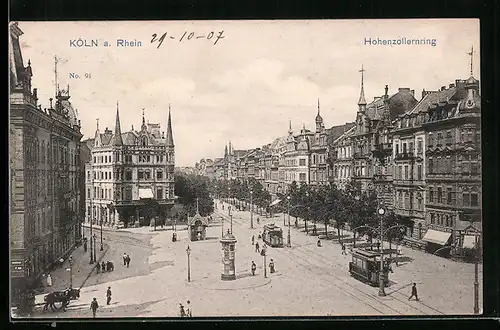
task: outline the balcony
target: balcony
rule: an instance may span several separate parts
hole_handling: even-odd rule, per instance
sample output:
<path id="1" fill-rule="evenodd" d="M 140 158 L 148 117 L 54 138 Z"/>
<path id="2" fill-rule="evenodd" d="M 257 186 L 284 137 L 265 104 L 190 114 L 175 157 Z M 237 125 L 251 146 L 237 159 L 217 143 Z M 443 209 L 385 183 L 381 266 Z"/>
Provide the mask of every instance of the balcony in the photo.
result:
<path id="1" fill-rule="evenodd" d="M 413 160 L 415 159 L 414 155 L 410 153 L 399 153 L 395 155 L 394 160 L 396 161 Z"/>

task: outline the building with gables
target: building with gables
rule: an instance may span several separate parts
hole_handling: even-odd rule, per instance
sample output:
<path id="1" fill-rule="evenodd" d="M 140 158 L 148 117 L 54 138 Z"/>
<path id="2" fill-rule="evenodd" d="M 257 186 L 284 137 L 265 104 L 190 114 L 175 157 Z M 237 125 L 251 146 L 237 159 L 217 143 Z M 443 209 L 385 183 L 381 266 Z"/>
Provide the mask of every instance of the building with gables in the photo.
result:
<path id="1" fill-rule="evenodd" d="M 479 81 L 474 78 L 471 71 L 471 76 L 466 80 L 457 79 L 447 87 L 443 86 L 437 91 L 423 91 L 421 101 L 410 111 L 400 116 L 396 122 L 393 132 L 394 148 L 394 169 L 395 209 L 397 213 L 411 218 L 411 224 L 407 234 L 416 239 L 422 239 L 427 245 L 427 249 L 432 252 L 447 246 L 454 246 L 458 251 L 462 247 L 473 248 L 474 238 L 481 230 L 481 156 L 480 123 L 481 101 L 479 91 Z"/>
<path id="2" fill-rule="evenodd" d="M 174 203 L 174 175 L 175 155 L 170 108 L 166 128 L 166 134 L 160 131 L 160 125 L 147 123 L 143 111 L 141 131 L 130 130 L 122 133 L 121 128 L 118 103 L 117 104 L 114 132 L 107 128 L 101 133 L 98 121 L 94 139 L 87 141 L 91 146 L 91 162 L 86 165 L 86 188 L 87 194 L 86 211 L 86 221 L 97 225 L 101 223 L 111 226 L 115 226 L 121 221 L 129 225 L 138 223 L 147 224 L 153 218 L 160 217 L 160 222 L 167 217 L 168 212 Z"/>
<path id="3" fill-rule="evenodd" d="M 69 85 L 65 91 L 56 86 L 55 105 L 51 97 L 49 108 L 44 109 L 38 104 L 37 89 L 32 87 L 31 82 L 33 71 L 30 60 L 25 67 L 19 38 L 23 33 L 17 23 L 11 23 L 9 27 L 10 83 L 9 135 L 10 157 L 10 186 L 11 190 L 10 219 L 10 245 L 11 275 L 13 292 L 35 285 L 37 279 L 59 258 L 66 258 L 80 238 L 81 233 L 80 194 L 80 141 L 82 137 L 80 130 L 80 122 L 70 101 Z"/>

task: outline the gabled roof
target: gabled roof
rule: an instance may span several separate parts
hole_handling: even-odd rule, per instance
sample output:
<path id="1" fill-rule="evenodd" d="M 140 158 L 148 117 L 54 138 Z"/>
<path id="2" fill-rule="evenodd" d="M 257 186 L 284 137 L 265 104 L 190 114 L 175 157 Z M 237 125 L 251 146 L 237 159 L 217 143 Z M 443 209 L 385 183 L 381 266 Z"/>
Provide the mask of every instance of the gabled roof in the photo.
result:
<path id="1" fill-rule="evenodd" d="M 347 123 L 343 125 L 334 126 L 326 130 L 328 135 L 328 139 L 333 142 L 341 136 L 346 132 L 352 128 L 356 126 L 354 122 L 350 123 Z"/>

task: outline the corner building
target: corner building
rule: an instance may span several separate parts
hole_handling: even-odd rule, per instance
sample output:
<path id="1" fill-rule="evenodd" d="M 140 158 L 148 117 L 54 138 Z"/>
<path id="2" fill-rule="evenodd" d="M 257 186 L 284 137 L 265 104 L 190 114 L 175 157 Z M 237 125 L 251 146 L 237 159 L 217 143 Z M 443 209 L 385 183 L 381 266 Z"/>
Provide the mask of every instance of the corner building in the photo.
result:
<path id="1" fill-rule="evenodd" d="M 91 150 L 91 162 L 87 164 L 86 175 L 86 189 L 87 193 L 86 214 L 86 220 L 98 225 L 103 224 L 110 226 L 115 226 L 121 221 L 128 226 L 138 222 L 145 226 L 153 218 L 159 218 L 160 222 L 167 218 L 169 211 L 174 203 L 174 173 L 175 155 L 170 110 L 168 116 L 166 137 L 161 131 L 159 124 L 146 124 L 143 112 L 142 123 L 140 131 L 131 130 L 122 134 L 121 129 L 118 104 L 117 103 L 116 120 L 114 132 L 107 128 L 101 134 L 98 123 L 94 139 L 88 142 L 92 145 Z"/>
<path id="2" fill-rule="evenodd" d="M 79 174 L 81 170 L 80 159 L 80 123 L 70 102 L 69 85 L 66 90 L 56 90 L 55 103 L 50 98 L 50 107 L 44 109 L 38 104 L 37 89 L 30 86 L 33 73 L 30 61 L 24 66 L 19 38 L 23 33 L 16 22 L 10 25 L 10 88 L 9 130 L 10 162 L 10 244 L 11 276 L 13 295 L 19 290 L 35 287 L 40 276 L 59 258 L 66 258 L 81 236 L 80 193 L 78 188 L 81 184 Z"/>

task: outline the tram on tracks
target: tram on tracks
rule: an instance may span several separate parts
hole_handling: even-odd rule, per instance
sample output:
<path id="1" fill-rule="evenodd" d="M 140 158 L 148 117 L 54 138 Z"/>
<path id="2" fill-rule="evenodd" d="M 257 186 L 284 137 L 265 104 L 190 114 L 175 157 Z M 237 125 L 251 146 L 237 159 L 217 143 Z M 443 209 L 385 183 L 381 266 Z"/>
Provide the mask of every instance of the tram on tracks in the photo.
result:
<path id="1" fill-rule="evenodd" d="M 275 247 L 283 247 L 283 231 L 281 227 L 274 225 L 276 224 L 268 224 L 264 226 L 263 235 L 263 240 L 268 246 Z"/>
<path id="2" fill-rule="evenodd" d="M 359 249 L 354 249 L 352 253 L 352 260 L 349 264 L 349 271 L 351 275 L 355 278 L 372 286 L 378 286 L 379 282 L 380 266 L 381 256 L 380 252 L 376 251 L 365 250 Z M 388 274 L 389 272 L 389 265 L 385 264 L 383 267 L 383 271 L 384 285 L 387 286 L 389 282 Z"/>

